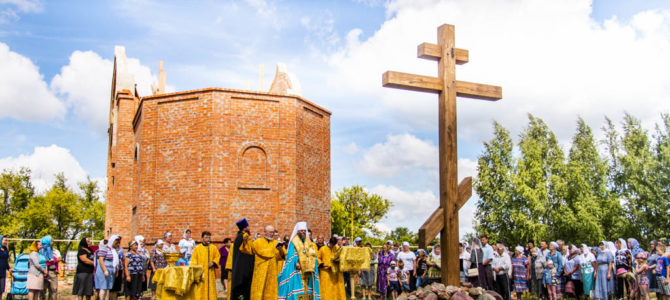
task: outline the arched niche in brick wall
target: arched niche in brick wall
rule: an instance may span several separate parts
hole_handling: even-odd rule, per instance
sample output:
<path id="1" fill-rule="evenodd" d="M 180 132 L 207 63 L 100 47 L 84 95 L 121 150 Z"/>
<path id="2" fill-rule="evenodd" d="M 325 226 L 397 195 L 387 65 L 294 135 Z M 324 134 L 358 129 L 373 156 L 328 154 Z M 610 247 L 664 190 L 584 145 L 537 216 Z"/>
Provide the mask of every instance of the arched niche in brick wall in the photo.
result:
<path id="1" fill-rule="evenodd" d="M 238 161 L 238 168 L 239 172 L 238 183 L 238 188 L 241 189 L 268 190 L 270 189 L 267 185 L 268 161 L 267 154 L 261 145 L 249 145 L 244 147 L 239 156 Z"/>

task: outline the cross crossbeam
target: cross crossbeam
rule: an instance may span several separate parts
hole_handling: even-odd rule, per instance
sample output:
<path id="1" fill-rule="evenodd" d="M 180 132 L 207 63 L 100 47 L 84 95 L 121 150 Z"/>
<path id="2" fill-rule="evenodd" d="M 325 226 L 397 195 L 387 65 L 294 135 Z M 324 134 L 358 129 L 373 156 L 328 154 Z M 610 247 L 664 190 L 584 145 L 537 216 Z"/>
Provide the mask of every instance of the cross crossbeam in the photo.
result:
<path id="1" fill-rule="evenodd" d="M 442 283 L 452 285 L 459 285 L 459 255 L 458 250 L 459 232 L 458 212 L 471 196 L 472 192 L 472 180 L 469 176 L 458 185 L 457 158 L 457 120 L 456 97 L 463 97 L 486 100 L 498 100 L 502 98 L 502 87 L 456 80 L 455 66 L 464 64 L 469 61 L 469 51 L 455 48 L 455 29 L 453 25 L 443 24 L 438 29 L 438 44 L 422 43 L 417 48 L 417 56 L 421 58 L 436 61 L 438 65 L 438 77 L 411 74 L 392 71 L 385 72 L 382 77 L 382 86 L 422 92 L 435 93 L 439 95 L 438 107 L 439 121 L 438 119 L 439 141 L 440 207 L 431 215 L 419 231 L 421 247 L 425 247 L 426 239 L 432 239 L 441 231 L 440 241 L 442 250 L 444 254 L 441 263 Z"/>

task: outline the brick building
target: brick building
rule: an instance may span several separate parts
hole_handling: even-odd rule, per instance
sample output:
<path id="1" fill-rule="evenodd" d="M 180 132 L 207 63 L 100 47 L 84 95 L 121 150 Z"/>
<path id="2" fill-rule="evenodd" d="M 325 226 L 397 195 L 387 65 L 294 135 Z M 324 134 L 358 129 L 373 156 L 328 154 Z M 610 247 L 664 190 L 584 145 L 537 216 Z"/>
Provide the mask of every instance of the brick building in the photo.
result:
<path id="1" fill-rule="evenodd" d="M 275 225 L 282 234 L 289 234 L 297 221 L 306 221 L 315 234 L 330 234 L 330 112 L 295 94 L 297 83 L 280 64 L 269 92 L 210 88 L 165 94 L 165 74 L 160 66 L 159 79 L 152 96 L 138 97 L 133 77 L 127 70 L 124 47 L 116 47 L 110 109 L 109 143 L 107 171 L 108 184 L 106 208 L 106 237 L 111 233 L 121 234 L 127 242 L 129 236 L 142 235 L 150 242 L 162 237 L 164 232 L 170 231 L 179 239 L 184 229 L 190 228 L 197 240 L 202 230 L 212 231 L 215 242 L 235 235 L 237 219 L 245 217 L 249 220 L 252 232 L 258 232 L 266 225 Z"/>

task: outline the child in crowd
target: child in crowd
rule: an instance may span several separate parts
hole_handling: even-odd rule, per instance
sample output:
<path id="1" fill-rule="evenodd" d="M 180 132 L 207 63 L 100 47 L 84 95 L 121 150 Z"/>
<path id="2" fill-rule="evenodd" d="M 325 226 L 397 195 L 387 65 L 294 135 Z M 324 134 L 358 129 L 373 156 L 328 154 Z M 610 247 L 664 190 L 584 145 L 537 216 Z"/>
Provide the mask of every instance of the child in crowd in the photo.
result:
<path id="1" fill-rule="evenodd" d="M 657 247 L 657 252 L 658 256 L 656 263 L 656 268 L 655 272 L 656 278 L 660 292 L 663 296 L 663 300 L 670 300 L 670 263 L 669 259 L 665 255 L 666 246 L 660 243 Z"/>
<path id="2" fill-rule="evenodd" d="M 555 270 L 552 260 L 548 260 L 546 264 L 546 268 L 543 275 L 543 283 L 548 292 L 549 300 L 557 300 L 557 287 L 558 281 L 556 268 Z"/>
<path id="3" fill-rule="evenodd" d="M 649 267 L 647 261 L 647 256 L 646 252 L 642 252 L 637 255 L 636 259 L 637 261 L 637 265 L 635 269 L 635 273 L 638 279 L 638 283 L 639 299 L 644 300 L 649 300 L 649 280 L 647 274 Z"/>
<path id="4" fill-rule="evenodd" d="M 387 271 L 387 285 L 390 289 L 392 294 L 392 299 L 394 300 L 398 297 L 398 292 L 402 292 L 401 287 L 398 278 L 398 274 L 400 270 L 400 269 L 396 267 L 396 262 L 391 260 L 390 265 L 390 266 Z"/>
<path id="5" fill-rule="evenodd" d="M 421 286 L 426 284 L 428 266 L 427 261 L 427 256 L 425 250 L 419 248 L 418 253 L 419 255 L 416 263 L 417 267 L 416 274 L 417 279 L 416 282 L 416 288 L 421 287 Z"/>
<path id="6" fill-rule="evenodd" d="M 410 286 L 409 284 L 410 280 L 409 271 L 405 269 L 404 263 L 401 259 L 397 261 L 398 269 L 398 276 L 400 284 L 402 287 L 402 291 L 410 292 Z"/>

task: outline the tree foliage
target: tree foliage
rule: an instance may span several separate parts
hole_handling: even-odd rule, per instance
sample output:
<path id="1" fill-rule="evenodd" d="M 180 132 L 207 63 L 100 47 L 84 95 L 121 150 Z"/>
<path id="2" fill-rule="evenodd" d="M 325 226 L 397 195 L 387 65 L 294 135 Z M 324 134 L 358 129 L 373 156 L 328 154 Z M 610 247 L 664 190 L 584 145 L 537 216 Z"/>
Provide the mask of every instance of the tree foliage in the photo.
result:
<path id="1" fill-rule="evenodd" d="M 391 206 L 391 202 L 377 194 L 369 193 L 361 186 L 355 185 L 349 188 L 345 187 L 342 190 L 335 193 L 335 198 L 331 202 L 331 230 L 333 234 L 351 236 L 363 236 L 364 230 L 379 236 L 378 229 L 373 226 L 386 215 Z"/>
<path id="2" fill-rule="evenodd" d="M 606 119 L 601 151 L 590 127 L 579 117 L 569 152 L 565 155 L 555 136 L 542 119 L 529 115 L 529 123 L 522 132 L 516 149 L 508 131 L 497 122 L 493 124 L 493 139 L 484 143 L 484 150 L 478 158 L 478 174 L 473 187 L 480 197 L 475 218 L 475 227 L 478 232 L 489 234 L 494 240 L 502 240 L 508 243 L 523 243 L 528 240 L 561 239 L 574 243 L 587 243 L 594 244 L 601 240 L 623 237 L 634 237 L 644 241 L 670 234 L 670 222 L 668 218 L 670 193 L 670 115 L 664 114 L 652 137 L 633 116 L 626 114 L 621 125 L 622 133 L 617 132 L 617 127 L 610 119 Z"/>
<path id="3" fill-rule="evenodd" d="M 49 234 L 55 239 L 75 240 L 85 236 L 100 238 L 104 235 L 104 205 L 98 197 L 99 189 L 96 182 L 89 180 L 78 184 L 80 192 L 75 191 L 67 185 L 67 180 L 63 174 L 56 174 L 56 180 L 52 187 L 43 193 L 37 195 L 30 181 L 30 169 L 22 169 L 18 171 L 4 170 L 0 176 L 0 195 L 3 200 L 3 218 L 0 218 L 0 231 L 9 237 L 29 239 L 36 239 Z M 55 245 L 64 253 L 72 247 L 72 243 L 60 243 Z M 26 245 L 20 244 L 20 248 Z"/>

